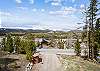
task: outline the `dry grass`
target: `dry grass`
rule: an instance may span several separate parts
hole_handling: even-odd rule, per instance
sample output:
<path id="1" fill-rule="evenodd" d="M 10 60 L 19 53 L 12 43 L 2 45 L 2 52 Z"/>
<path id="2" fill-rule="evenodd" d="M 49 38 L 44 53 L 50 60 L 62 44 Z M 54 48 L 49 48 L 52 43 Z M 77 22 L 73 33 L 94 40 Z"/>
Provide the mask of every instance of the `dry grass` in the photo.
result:
<path id="1" fill-rule="evenodd" d="M 0 71 L 25 71 L 25 68 L 28 63 L 27 59 L 26 61 L 26 56 L 21 54 L 9 54 L 11 55 L 7 55 L 0 57 L 0 68 L 1 66 Z"/>
<path id="2" fill-rule="evenodd" d="M 61 55 L 62 58 L 61 61 L 63 65 L 63 69 L 65 69 L 62 71 L 100 71 L 100 65 L 90 62 L 86 60 L 83 60 L 82 58 L 75 56 L 69 56 Z"/>

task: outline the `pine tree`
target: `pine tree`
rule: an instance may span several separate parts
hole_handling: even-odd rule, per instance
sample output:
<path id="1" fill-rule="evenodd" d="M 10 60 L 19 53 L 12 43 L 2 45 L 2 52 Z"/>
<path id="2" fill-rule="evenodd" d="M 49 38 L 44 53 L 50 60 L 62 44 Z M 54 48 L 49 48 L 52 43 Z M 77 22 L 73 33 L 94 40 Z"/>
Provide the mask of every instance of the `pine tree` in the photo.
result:
<path id="1" fill-rule="evenodd" d="M 2 40 L 1 44 L 2 46 L 2 50 L 5 50 L 6 44 L 6 40 L 5 36 Z"/>
<path id="2" fill-rule="evenodd" d="M 26 53 L 26 57 L 28 61 L 29 59 L 29 62 L 32 58 L 33 49 L 37 47 L 36 46 L 34 42 L 29 40 L 30 41 L 27 41 L 26 45 L 27 43 L 27 45 L 25 49 Z"/>
<path id="3" fill-rule="evenodd" d="M 13 40 L 10 34 L 7 35 L 6 48 L 5 46 L 6 50 L 6 51 L 11 52 L 9 53 L 13 52 Z"/>
<path id="4" fill-rule="evenodd" d="M 89 32 L 88 36 L 89 40 L 88 38 L 89 44 L 89 58 L 92 59 L 94 58 L 94 53 L 95 55 L 94 50 L 95 52 L 94 48 L 95 44 L 93 43 L 95 42 L 94 39 L 95 39 L 94 34 L 94 26 L 96 19 L 97 14 L 96 14 L 98 10 L 97 7 L 97 5 L 98 1 L 96 0 L 90 0 L 90 5 L 88 9 L 88 16 L 89 20 L 88 18 L 89 22 Z"/>
<path id="5" fill-rule="evenodd" d="M 94 50 L 95 49 L 94 54 L 95 60 L 98 55 L 98 52 L 100 48 L 100 18 L 98 18 L 96 22 L 95 29 L 95 46 Z"/>
<path id="6" fill-rule="evenodd" d="M 75 51 L 77 56 L 80 56 L 81 51 L 80 46 L 79 40 L 78 38 L 75 44 Z"/>
<path id="7" fill-rule="evenodd" d="M 20 47 L 21 43 L 20 45 L 20 37 L 18 36 L 16 36 L 14 40 L 14 46 L 15 46 L 18 53 L 19 53 L 20 49 L 21 51 Z"/>

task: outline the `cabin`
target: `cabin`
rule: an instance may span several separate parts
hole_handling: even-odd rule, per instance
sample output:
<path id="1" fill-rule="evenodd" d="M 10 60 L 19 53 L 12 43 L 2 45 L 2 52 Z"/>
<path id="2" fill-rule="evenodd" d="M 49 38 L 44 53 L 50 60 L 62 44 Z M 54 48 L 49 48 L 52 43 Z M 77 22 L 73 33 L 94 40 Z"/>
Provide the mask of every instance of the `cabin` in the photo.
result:
<path id="1" fill-rule="evenodd" d="M 35 41 L 34 39 L 36 46 L 37 44 L 37 48 L 48 48 L 48 45 L 49 41 L 47 39 L 43 38 L 35 38 Z"/>

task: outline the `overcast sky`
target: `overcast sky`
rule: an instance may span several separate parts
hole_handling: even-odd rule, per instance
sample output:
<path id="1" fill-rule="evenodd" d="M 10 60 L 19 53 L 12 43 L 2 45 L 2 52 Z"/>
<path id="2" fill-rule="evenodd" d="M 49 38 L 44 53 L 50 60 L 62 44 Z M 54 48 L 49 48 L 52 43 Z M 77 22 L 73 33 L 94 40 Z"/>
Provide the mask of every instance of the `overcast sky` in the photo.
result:
<path id="1" fill-rule="evenodd" d="M 59 30 L 63 30 L 74 29 L 78 27 L 84 25 L 82 24 L 78 25 L 77 23 L 84 21 L 80 18 L 83 17 L 81 13 L 82 10 L 84 10 L 85 5 L 89 5 L 89 0 L 0 0 L 0 27 L 4 27 L 17 28 L 25 28 L 38 29 L 42 29 Z"/>

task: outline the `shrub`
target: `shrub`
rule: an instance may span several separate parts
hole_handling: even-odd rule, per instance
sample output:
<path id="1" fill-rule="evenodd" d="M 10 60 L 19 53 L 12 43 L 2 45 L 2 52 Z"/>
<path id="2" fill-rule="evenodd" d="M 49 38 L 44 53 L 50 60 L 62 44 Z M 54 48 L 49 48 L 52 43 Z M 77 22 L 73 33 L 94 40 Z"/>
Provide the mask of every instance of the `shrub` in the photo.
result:
<path id="1" fill-rule="evenodd" d="M 75 44 L 75 51 L 77 56 L 80 56 L 81 51 L 80 48 L 80 44 L 78 38 Z"/>

